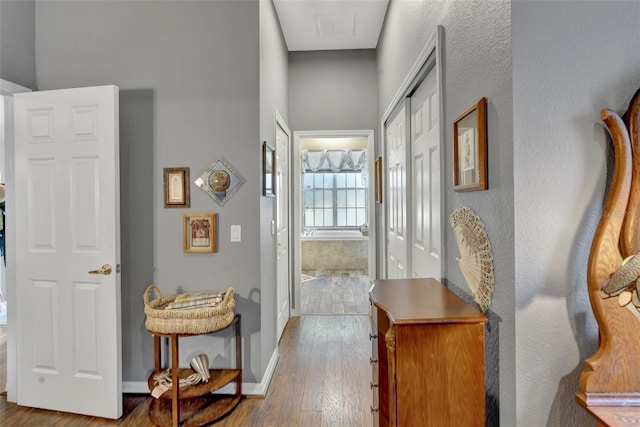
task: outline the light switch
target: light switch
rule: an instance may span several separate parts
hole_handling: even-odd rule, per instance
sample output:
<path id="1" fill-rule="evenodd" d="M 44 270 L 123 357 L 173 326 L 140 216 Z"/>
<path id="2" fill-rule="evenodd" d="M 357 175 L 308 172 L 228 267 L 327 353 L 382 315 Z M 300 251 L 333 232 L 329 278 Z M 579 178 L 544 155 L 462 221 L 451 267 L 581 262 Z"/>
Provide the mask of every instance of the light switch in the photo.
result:
<path id="1" fill-rule="evenodd" d="M 241 225 L 231 225 L 231 242 L 241 242 Z"/>

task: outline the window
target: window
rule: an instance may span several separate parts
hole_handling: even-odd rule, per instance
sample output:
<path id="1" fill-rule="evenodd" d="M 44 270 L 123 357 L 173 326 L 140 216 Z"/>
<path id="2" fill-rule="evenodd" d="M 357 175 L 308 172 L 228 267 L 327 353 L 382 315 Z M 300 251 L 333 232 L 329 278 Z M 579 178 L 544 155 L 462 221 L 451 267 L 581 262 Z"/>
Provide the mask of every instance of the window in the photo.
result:
<path id="1" fill-rule="evenodd" d="M 318 228 L 358 228 L 362 225 L 367 223 L 367 187 L 363 179 L 363 174 L 359 171 L 345 171 L 341 172 L 305 172 L 304 177 L 303 226 Z"/>

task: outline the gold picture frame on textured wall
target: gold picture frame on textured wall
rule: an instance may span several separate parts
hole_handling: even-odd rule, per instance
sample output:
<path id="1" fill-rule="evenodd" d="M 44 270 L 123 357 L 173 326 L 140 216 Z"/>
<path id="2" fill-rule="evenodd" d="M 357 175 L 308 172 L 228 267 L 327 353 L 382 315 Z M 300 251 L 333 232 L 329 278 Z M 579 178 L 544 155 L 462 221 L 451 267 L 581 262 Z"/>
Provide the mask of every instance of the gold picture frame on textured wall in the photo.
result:
<path id="1" fill-rule="evenodd" d="M 488 189 L 487 172 L 487 137 L 486 98 L 483 97 L 477 102 L 458 116 L 453 122 L 453 150 L 454 172 L 454 191 L 475 191 Z"/>
<path id="2" fill-rule="evenodd" d="M 183 214 L 183 251 L 190 253 L 208 253 L 217 252 L 217 214 L 213 213 L 196 213 L 192 214 Z"/>

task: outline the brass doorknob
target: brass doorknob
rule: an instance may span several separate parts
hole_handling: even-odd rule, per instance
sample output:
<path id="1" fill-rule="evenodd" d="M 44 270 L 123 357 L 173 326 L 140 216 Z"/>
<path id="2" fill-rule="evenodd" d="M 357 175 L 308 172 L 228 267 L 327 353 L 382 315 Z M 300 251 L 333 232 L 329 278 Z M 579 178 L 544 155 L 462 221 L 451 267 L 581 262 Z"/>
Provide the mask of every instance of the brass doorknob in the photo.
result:
<path id="1" fill-rule="evenodd" d="M 112 271 L 112 266 L 108 264 L 104 264 L 99 270 L 92 270 L 88 272 L 88 274 L 97 275 L 110 275 Z"/>

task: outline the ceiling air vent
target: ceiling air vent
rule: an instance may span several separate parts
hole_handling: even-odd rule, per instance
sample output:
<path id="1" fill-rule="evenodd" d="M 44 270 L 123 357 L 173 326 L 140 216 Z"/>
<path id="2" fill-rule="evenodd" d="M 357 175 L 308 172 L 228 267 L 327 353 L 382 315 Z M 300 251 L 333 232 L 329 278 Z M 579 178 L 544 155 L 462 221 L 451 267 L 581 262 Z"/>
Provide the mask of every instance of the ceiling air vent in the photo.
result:
<path id="1" fill-rule="evenodd" d="M 328 15 L 316 15 L 316 18 L 318 37 L 343 36 L 355 36 L 355 14 L 330 14 Z"/>

